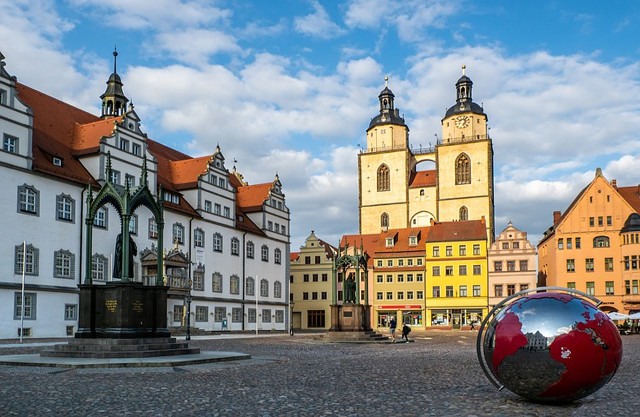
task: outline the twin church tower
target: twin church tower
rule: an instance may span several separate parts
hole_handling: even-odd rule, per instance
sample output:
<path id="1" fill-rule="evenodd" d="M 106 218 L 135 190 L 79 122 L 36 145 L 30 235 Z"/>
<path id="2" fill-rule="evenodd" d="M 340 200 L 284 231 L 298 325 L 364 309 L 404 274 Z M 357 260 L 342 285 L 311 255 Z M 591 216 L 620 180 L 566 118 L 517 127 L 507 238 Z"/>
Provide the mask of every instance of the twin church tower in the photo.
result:
<path id="1" fill-rule="evenodd" d="M 409 145 L 409 129 L 394 102 L 394 95 L 387 84 L 379 95 L 379 114 L 372 119 L 367 130 L 366 147 L 358 156 L 360 234 L 372 234 L 389 229 L 411 228 L 429 226 L 432 220 L 439 222 L 475 220 L 485 219 L 488 242 L 494 241 L 494 187 L 492 142 L 488 134 L 487 117 L 482 107 L 472 100 L 472 82 L 462 66 L 462 75 L 456 83 L 456 103 L 448 109 L 441 122 L 442 135 L 435 145 L 428 148 L 411 149 Z"/>

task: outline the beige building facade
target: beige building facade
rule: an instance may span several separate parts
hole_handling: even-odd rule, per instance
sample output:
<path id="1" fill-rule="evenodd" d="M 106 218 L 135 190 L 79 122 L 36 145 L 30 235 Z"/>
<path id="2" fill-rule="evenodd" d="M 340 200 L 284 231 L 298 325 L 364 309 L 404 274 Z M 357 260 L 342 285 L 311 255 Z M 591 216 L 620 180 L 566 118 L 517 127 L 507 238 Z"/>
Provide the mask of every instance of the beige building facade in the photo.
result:
<path id="1" fill-rule="evenodd" d="M 510 221 L 508 226 L 500 233 L 490 247 L 488 252 L 489 284 L 489 308 L 492 308 L 505 298 L 517 292 L 537 287 L 536 249 L 527 238 L 527 233 L 516 228 Z"/>
<path id="2" fill-rule="evenodd" d="M 472 81 L 467 75 L 463 74 L 456 84 L 456 104 L 449 108 L 441 122 L 442 134 L 433 147 L 412 149 L 409 144 L 409 129 L 395 104 L 393 92 L 386 85 L 379 96 L 379 114 L 372 119 L 366 133 L 366 148 L 361 151 L 358 160 L 360 227 L 360 234 L 376 233 L 390 229 L 412 228 L 429 226 L 431 221 L 479 220 L 485 217 L 488 241 L 494 241 L 494 191 L 492 142 L 488 134 L 487 117 L 482 108 L 472 100 Z"/>
<path id="3" fill-rule="evenodd" d="M 290 291 L 291 319 L 292 329 L 329 329 L 331 324 L 332 273 L 335 256 L 337 251 L 334 247 L 320 239 L 312 231 L 299 251 L 291 254 L 290 267 Z"/>

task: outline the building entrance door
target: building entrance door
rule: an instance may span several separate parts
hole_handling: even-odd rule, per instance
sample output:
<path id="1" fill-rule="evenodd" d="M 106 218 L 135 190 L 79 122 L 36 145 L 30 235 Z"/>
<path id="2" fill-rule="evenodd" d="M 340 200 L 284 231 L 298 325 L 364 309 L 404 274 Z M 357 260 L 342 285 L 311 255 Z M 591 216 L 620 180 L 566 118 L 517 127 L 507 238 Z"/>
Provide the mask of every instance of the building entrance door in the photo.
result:
<path id="1" fill-rule="evenodd" d="M 461 325 L 461 314 L 457 312 L 452 314 L 452 328 L 455 329 L 460 329 Z"/>

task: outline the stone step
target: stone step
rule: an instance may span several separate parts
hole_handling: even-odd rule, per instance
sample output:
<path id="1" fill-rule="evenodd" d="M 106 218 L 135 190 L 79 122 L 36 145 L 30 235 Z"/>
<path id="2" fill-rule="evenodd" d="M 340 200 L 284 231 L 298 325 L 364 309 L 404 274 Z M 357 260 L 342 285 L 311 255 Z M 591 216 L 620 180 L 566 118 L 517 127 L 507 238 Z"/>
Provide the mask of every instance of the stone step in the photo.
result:
<path id="1" fill-rule="evenodd" d="M 164 356 L 172 356 L 194 354 L 200 354 L 200 348 L 187 348 L 172 349 L 133 351 L 47 351 L 41 352 L 40 356 L 49 357 L 72 358 L 142 358 Z"/>
<path id="2" fill-rule="evenodd" d="M 167 338 L 140 338 L 122 339 L 100 338 L 94 339 L 84 338 L 80 338 L 69 340 L 67 344 L 54 345 L 53 350 L 48 350 L 41 352 L 40 356 L 47 357 L 84 358 L 139 358 L 161 356 L 171 356 L 191 354 L 196 354 L 200 353 L 200 348 L 189 348 L 188 342 L 177 342 L 176 339 L 171 337 Z"/>
<path id="3" fill-rule="evenodd" d="M 133 351 L 156 350 L 164 350 L 179 349 L 188 347 L 188 343 L 180 342 L 174 342 L 170 343 L 160 343 L 138 344 L 77 344 L 57 345 L 53 346 L 55 351 L 64 351 L 68 352 L 73 351 L 77 352 L 80 351 L 91 351 L 95 352 L 102 351 Z"/>
<path id="4" fill-rule="evenodd" d="M 177 339 L 173 337 L 164 337 L 160 338 L 78 338 L 70 339 L 67 343 L 72 345 L 76 344 L 87 345 L 135 345 L 157 343 L 175 343 Z"/>

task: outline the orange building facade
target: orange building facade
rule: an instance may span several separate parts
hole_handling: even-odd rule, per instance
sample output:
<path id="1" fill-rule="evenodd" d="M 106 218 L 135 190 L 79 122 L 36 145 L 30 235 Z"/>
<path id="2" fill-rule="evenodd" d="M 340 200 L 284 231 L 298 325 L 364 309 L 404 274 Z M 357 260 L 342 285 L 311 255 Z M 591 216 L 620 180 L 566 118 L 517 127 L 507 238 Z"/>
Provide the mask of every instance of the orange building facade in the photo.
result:
<path id="1" fill-rule="evenodd" d="M 568 287 L 584 292 L 602 301 L 600 308 L 604 311 L 618 311 L 624 313 L 640 312 L 640 295 L 638 290 L 640 278 L 640 215 L 640 186 L 618 187 L 616 179 L 608 182 L 598 167 L 593 181 L 580 192 L 564 213 L 558 211 L 554 212 L 554 223 L 545 233 L 538 246 L 538 268 L 540 285 Z"/>

